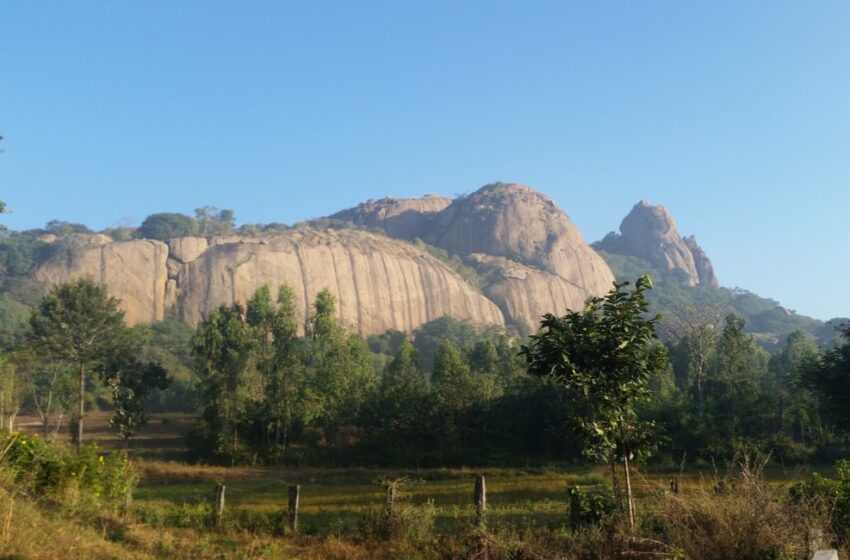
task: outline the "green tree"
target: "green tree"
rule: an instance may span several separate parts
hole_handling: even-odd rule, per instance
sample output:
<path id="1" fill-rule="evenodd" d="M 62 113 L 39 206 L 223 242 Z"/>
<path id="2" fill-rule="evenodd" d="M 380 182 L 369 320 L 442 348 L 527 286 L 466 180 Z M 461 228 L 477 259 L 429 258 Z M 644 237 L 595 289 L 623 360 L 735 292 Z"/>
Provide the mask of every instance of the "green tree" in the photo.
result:
<path id="1" fill-rule="evenodd" d="M 850 323 L 846 323 L 838 328 L 843 340 L 841 344 L 825 352 L 820 359 L 807 365 L 804 370 L 804 381 L 818 397 L 832 423 L 844 433 L 850 433 Z"/>
<path id="2" fill-rule="evenodd" d="M 226 235 L 231 233 L 234 229 L 235 215 L 233 210 L 225 209 L 221 210 L 211 206 L 207 206 L 195 209 L 196 219 L 201 236 L 220 235 Z"/>
<path id="3" fill-rule="evenodd" d="M 198 235 L 199 231 L 199 227 L 198 222 L 194 219 L 181 213 L 158 213 L 147 216 L 135 233 L 136 237 L 140 238 L 155 239 L 165 241 L 174 238 L 189 236 Z"/>
<path id="4" fill-rule="evenodd" d="M 46 295 L 37 309 L 33 311 L 30 319 L 29 339 L 31 344 L 42 355 L 52 360 L 73 366 L 77 376 L 78 410 L 74 419 L 77 428 L 74 440 L 77 450 L 83 441 L 85 410 L 86 382 L 92 372 L 105 373 L 111 360 L 129 343 L 129 330 L 124 323 L 124 315 L 118 306 L 119 301 L 109 296 L 105 287 L 96 284 L 90 279 L 84 278 L 56 286 Z"/>
<path id="5" fill-rule="evenodd" d="M 198 327 L 192 339 L 192 352 L 195 362 L 195 368 L 200 380 L 200 395 L 203 406 L 201 431 L 205 441 L 194 442 L 202 445 L 211 444 L 213 453 L 221 458 L 229 459 L 233 464 L 241 457 L 239 427 L 247 402 L 246 395 L 247 391 L 246 374 L 251 356 L 251 337 L 245 322 L 243 308 L 238 303 L 231 306 L 222 306 L 212 311 Z"/>
<path id="6" fill-rule="evenodd" d="M 52 220 L 46 224 L 45 229 L 46 232 L 59 236 L 66 236 L 81 233 L 85 234 L 88 233 L 92 233 L 92 230 L 83 224 L 74 223 L 60 220 Z"/>
<path id="7" fill-rule="evenodd" d="M 105 380 L 112 392 L 112 401 L 114 409 L 114 414 L 110 423 L 113 427 L 117 428 L 121 437 L 127 442 L 148 420 L 148 415 L 145 408 L 145 402 L 154 390 L 163 390 L 167 388 L 170 382 L 167 372 L 161 365 L 155 362 L 142 362 L 138 360 L 131 354 L 119 355 L 106 372 Z"/>
<path id="8" fill-rule="evenodd" d="M 265 285 L 256 291 L 247 304 L 246 320 L 252 332 L 254 357 L 254 366 L 259 374 L 262 386 L 262 402 L 259 408 L 262 412 L 263 437 L 266 444 L 272 443 L 277 449 L 273 453 L 275 460 L 285 453 L 290 428 L 295 421 L 310 419 L 312 412 L 308 396 L 304 392 L 304 370 L 300 358 L 300 343 L 297 333 L 296 309 L 293 290 L 287 285 L 280 286 L 277 298 L 277 307 L 272 301 L 269 287 Z"/>
<path id="9" fill-rule="evenodd" d="M 638 419 L 638 406 L 650 398 L 649 380 L 666 367 L 666 353 L 664 347 L 656 342 L 655 326 L 659 317 L 645 318 L 649 306 L 644 293 L 653 287 L 649 275 L 638 278 L 634 290 L 628 291 L 628 283 L 615 283 L 613 288 L 604 298 L 590 297 L 583 311 L 571 311 L 561 318 L 547 314 L 541 323 L 541 329 L 522 350 L 532 374 L 543 377 L 553 377 L 568 390 L 573 408 L 573 420 L 584 437 L 584 453 L 589 457 L 603 461 L 610 465 L 615 492 L 619 487 L 615 465 L 622 461 L 625 475 L 630 525 L 634 527 L 634 510 L 629 471 L 629 461 L 646 457 L 652 449 L 651 424 Z"/>
<path id="10" fill-rule="evenodd" d="M 805 444 L 817 415 L 817 410 L 811 394 L 802 383 L 802 374 L 808 365 L 816 362 L 819 357 L 819 350 L 809 336 L 802 331 L 798 330 L 790 334 L 781 348 L 770 358 L 768 366 L 772 380 L 772 390 L 776 393 L 777 407 L 777 427 L 779 431 L 784 432 L 791 427 L 792 434 Z"/>

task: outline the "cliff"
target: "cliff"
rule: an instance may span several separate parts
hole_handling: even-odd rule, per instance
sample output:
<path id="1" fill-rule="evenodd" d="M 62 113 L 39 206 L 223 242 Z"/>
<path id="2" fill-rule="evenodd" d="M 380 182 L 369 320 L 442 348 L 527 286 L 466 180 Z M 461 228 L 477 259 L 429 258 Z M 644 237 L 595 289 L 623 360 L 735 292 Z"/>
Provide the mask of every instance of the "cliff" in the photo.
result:
<path id="1" fill-rule="evenodd" d="M 524 185 L 495 184 L 456 200 L 431 195 L 416 199 L 384 199 L 365 203 L 303 228 L 252 237 L 182 237 L 163 242 L 144 239 L 114 242 L 104 235 L 76 235 L 50 240 L 49 255 L 35 266 L 32 276 L 47 285 L 86 275 L 105 284 L 113 295 L 121 300 L 129 323 L 151 322 L 172 315 L 194 325 L 216 306 L 245 301 L 264 283 L 275 289 L 285 283 L 294 288 L 301 322 L 308 320 L 310 305 L 318 292 L 327 287 L 338 298 L 340 318 L 347 327 L 366 335 L 393 329 L 407 332 L 444 315 L 478 324 L 513 325 L 524 331 L 534 329 L 542 315 L 580 308 L 588 296 L 606 293 L 614 279 L 609 267 L 586 242 L 566 215 L 549 198 Z M 460 259 L 477 274 L 482 282 L 468 282 L 469 272 L 454 261 L 438 258 L 441 252 L 410 241 L 419 239 Z"/>
<path id="2" fill-rule="evenodd" d="M 594 248 L 610 253 L 641 258 L 660 271 L 683 273 L 688 284 L 692 286 L 699 284 L 718 287 L 719 283 L 715 275 L 712 263 L 693 237 L 684 238 L 679 234 L 674 219 L 663 206 L 652 205 L 644 200 L 635 205 L 628 215 L 622 221 L 619 233 L 611 232 L 601 241 L 594 244 Z"/>

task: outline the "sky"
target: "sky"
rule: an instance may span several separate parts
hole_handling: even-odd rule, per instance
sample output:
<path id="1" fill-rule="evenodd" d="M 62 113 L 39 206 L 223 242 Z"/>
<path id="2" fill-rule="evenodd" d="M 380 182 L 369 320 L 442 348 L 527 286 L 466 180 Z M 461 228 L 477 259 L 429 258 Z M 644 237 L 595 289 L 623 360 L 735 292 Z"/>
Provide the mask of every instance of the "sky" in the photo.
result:
<path id="1" fill-rule="evenodd" d="M 850 226 L 850 2 L 630 1 L 485 2 L 396 0 L 383 2 L 146 1 L 142 2 L 5 0 L 0 1 L 0 157 L 0 196 L 13 212 L 1 220 L 12 229 L 38 228 L 53 219 L 83 223 L 94 229 L 137 224 L 154 211 L 185 212 L 207 205 L 235 210 L 238 223 L 294 222 L 329 214 L 370 198 L 465 194 L 494 181 L 525 183 L 550 196 L 569 215 L 589 242 L 603 238 L 640 199 L 663 205 L 675 216 L 681 234 L 694 234 L 713 261 L 722 286 L 746 288 L 798 312 L 823 319 L 850 315 Z"/>

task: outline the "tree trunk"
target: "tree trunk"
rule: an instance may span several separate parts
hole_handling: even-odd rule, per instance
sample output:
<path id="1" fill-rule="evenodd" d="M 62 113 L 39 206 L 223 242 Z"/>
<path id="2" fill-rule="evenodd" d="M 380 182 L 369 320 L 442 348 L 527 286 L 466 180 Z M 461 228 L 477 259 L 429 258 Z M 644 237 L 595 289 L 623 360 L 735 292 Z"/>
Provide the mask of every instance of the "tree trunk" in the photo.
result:
<path id="1" fill-rule="evenodd" d="M 618 514 L 620 514 L 624 511 L 623 504 L 622 494 L 617 473 L 615 460 L 613 458 L 610 463 L 610 468 L 612 480 L 612 488 L 614 495 L 615 502 Z"/>
<path id="2" fill-rule="evenodd" d="M 79 368 L 79 415 L 77 429 L 77 438 L 75 444 L 76 451 L 79 452 L 83 441 L 85 405 L 84 399 L 85 393 L 85 373 L 84 364 L 80 361 Z"/>

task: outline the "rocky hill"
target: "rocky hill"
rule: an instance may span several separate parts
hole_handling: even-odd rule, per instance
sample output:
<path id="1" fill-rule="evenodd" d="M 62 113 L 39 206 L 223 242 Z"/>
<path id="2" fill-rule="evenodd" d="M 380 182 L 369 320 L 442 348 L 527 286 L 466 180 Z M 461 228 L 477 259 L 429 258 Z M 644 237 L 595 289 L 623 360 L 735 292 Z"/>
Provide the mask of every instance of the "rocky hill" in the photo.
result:
<path id="1" fill-rule="evenodd" d="M 525 185 L 497 183 L 455 200 L 427 196 L 421 199 L 383 199 L 334 214 L 331 218 L 382 230 L 388 235 L 410 241 L 418 240 L 452 255 L 459 256 L 480 275 L 482 292 L 499 306 L 507 322 L 527 333 L 545 313 L 563 314 L 566 310 L 580 308 L 589 296 L 602 294 L 610 289 L 614 276 L 605 262 L 584 240 L 570 219 L 547 197 Z"/>
<path id="2" fill-rule="evenodd" d="M 614 278 L 608 266 L 584 240 L 567 216 L 548 198 L 526 186 L 496 184 L 455 200 L 430 195 L 419 199 L 371 201 L 312 225 L 248 237 L 183 237 L 162 241 L 143 239 L 116 242 L 101 234 L 79 234 L 41 239 L 50 245 L 31 270 L 31 277 L 45 286 L 81 276 L 90 276 L 108 286 L 112 294 L 121 300 L 130 323 L 153 322 L 173 315 L 193 325 L 215 306 L 244 301 L 260 286 L 288 284 L 295 290 L 300 316 L 307 320 L 310 304 L 318 291 L 327 288 L 338 298 L 341 319 L 351 329 L 367 335 L 393 329 L 407 332 L 444 315 L 473 323 L 512 326 L 521 331 L 530 330 L 545 312 L 559 313 L 582 305 L 586 297 L 607 292 Z"/>
<path id="3" fill-rule="evenodd" d="M 656 269 L 667 273 L 676 272 L 683 274 L 688 285 L 694 286 L 699 284 L 714 287 L 720 286 L 712 264 L 693 236 L 684 238 L 679 234 L 674 219 L 664 207 L 652 205 L 644 200 L 635 205 L 629 214 L 621 222 L 619 233 L 612 232 L 592 247 L 608 253 L 643 259 Z"/>
<path id="4" fill-rule="evenodd" d="M 449 266 L 413 245 L 362 231 L 313 230 L 308 228 L 266 236 L 243 238 L 218 238 L 184 237 L 168 241 L 138 240 L 114 242 L 101 235 L 74 235 L 54 241 L 47 258 L 35 267 L 32 277 L 41 282 L 50 284 L 82 276 L 91 276 L 109 287 L 110 293 L 121 300 L 129 323 L 158 321 L 171 313 L 190 324 L 196 324 L 210 310 L 219 305 L 246 301 L 258 287 L 267 283 L 274 291 L 280 284 L 288 284 L 295 292 L 299 316 L 306 319 L 310 305 L 318 292 L 327 287 L 338 299 L 341 318 L 347 327 L 365 334 L 378 333 L 391 329 L 409 331 L 424 323 L 446 315 L 476 323 L 504 325 L 503 315 L 496 305 L 474 290 Z"/>
<path id="5" fill-rule="evenodd" d="M 118 240 L 102 234 L 43 235 L 37 232 L 15 233 L 0 244 L 0 326 L 24 320 L 26 307 L 37 303 L 36 288 L 87 275 L 108 286 L 111 294 L 120 299 L 130 323 L 147 323 L 173 317 L 194 325 L 217 305 L 246 301 L 259 286 L 289 284 L 294 290 L 302 323 L 308 319 L 310 306 L 317 293 L 326 287 L 336 296 L 342 323 L 365 336 L 392 330 L 408 332 L 445 315 L 470 323 L 503 326 L 520 333 L 530 332 L 544 313 L 560 314 L 581 307 L 588 296 L 605 294 L 614 280 L 631 280 L 648 271 L 657 279 L 650 296 L 655 310 L 663 312 L 686 306 L 711 306 L 736 312 L 747 319 L 750 330 L 769 345 L 796 329 L 804 329 L 820 341 L 829 342 L 833 329 L 822 322 L 786 310 L 777 303 L 742 290 L 720 288 L 711 262 L 693 237 L 681 237 L 672 216 L 664 208 L 640 201 L 623 220 L 618 231 L 590 247 L 567 216 L 546 196 L 524 185 L 497 183 L 455 200 L 432 195 L 409 199 L 383 198 L 292 228 L 276 225 L 250 234 Z"/>

